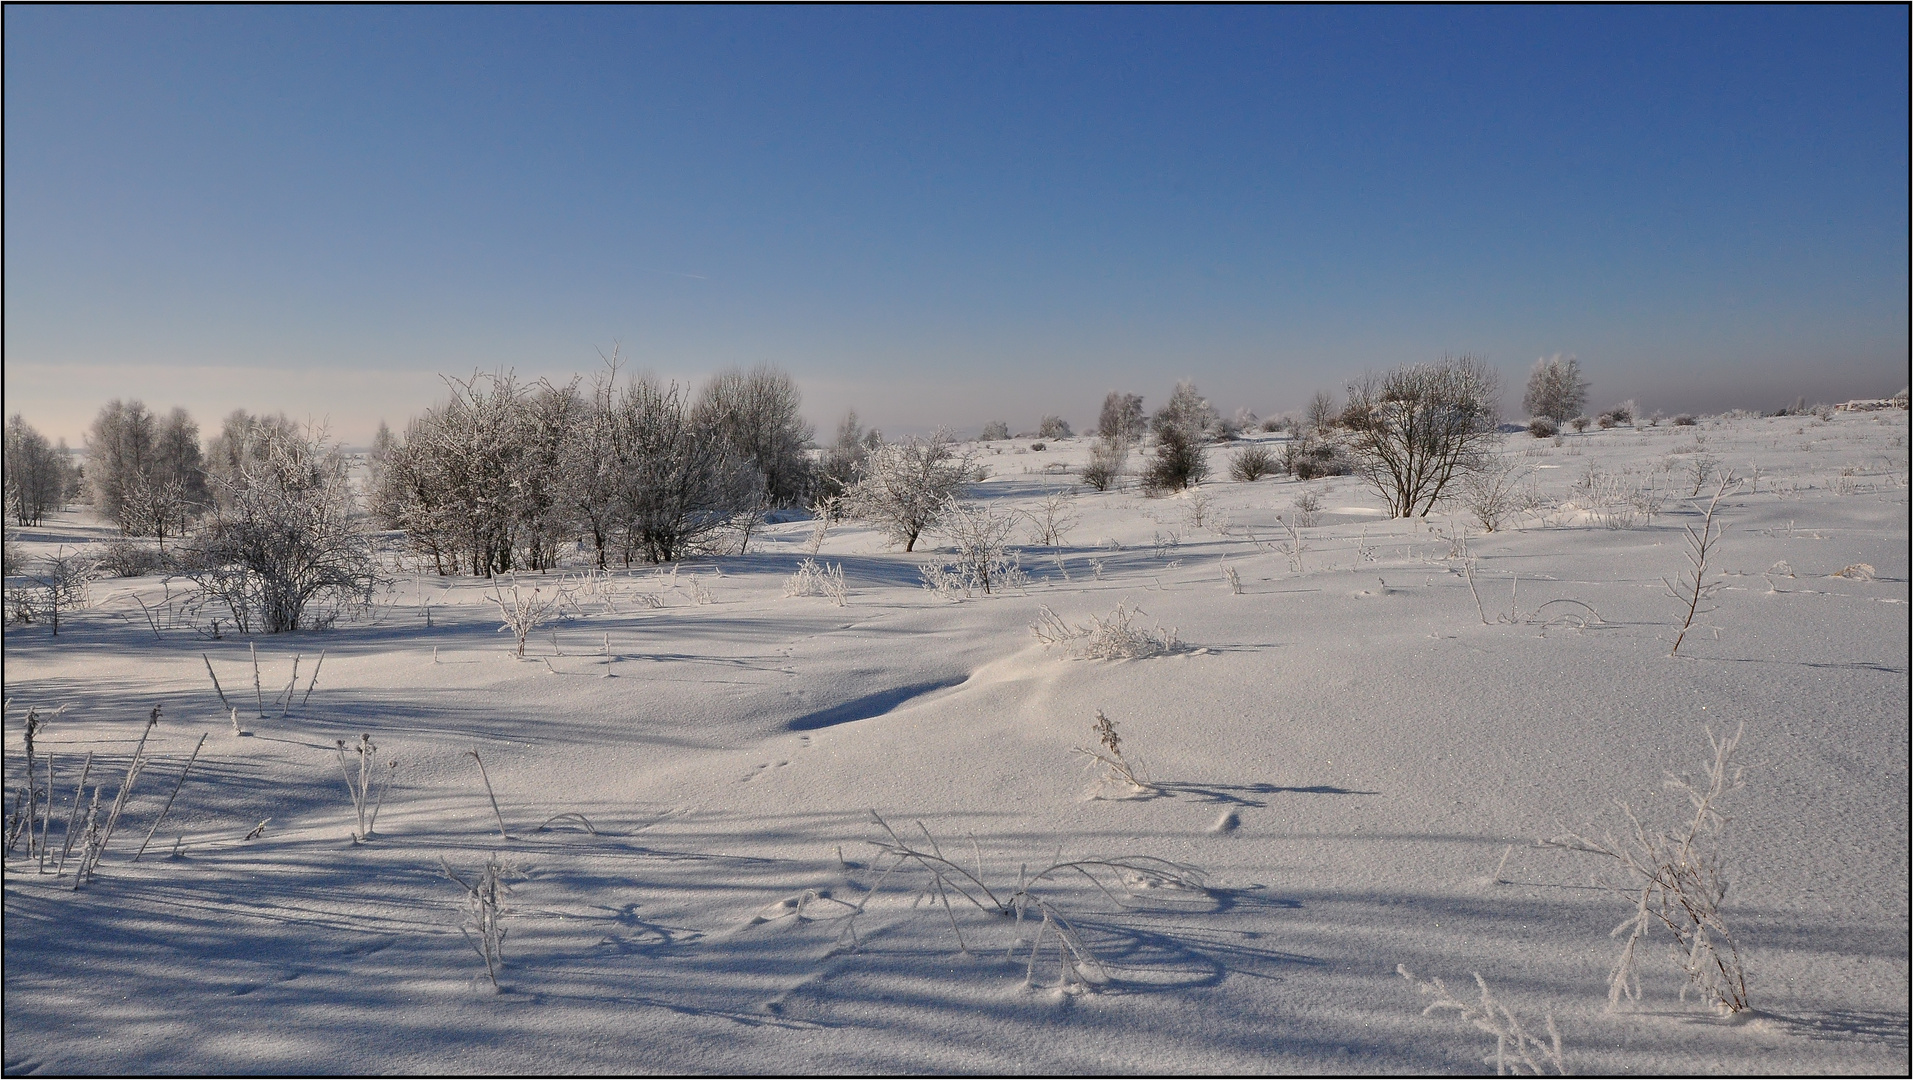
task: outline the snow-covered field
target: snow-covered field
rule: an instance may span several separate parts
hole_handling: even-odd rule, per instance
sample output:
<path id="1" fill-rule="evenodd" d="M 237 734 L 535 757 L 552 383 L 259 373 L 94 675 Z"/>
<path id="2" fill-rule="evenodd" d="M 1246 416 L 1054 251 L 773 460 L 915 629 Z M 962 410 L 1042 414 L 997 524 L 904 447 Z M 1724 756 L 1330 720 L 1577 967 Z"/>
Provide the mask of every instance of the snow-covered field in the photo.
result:
<path id="1" fill-rule="evenodd" d="M 1473 998 L 1475 971 L 1532 1033 L 1552 1014 L 1577 1073 L 1908 1071 L 1908 419 L 1899 413 L 1704 421 L 1505 444 L 1547 501 L 1503 530 L 1457 541 L 1464 514 L 1392 521 L 1356 479 L 1220 481 L 1174 499 L 1081 489 L 1061 546 L 1022 545 L 1027 587 L 953 602 L 921 588 L 920 563 L 856 524 L 832 527 L 818 557 L 846 575 L 848 602 L 783 595 L 813 536 L 808 521 L 771 526 L 746 555 L 571 581 L 571 616 L 533 634 L 518 660 L 480 581 L 405 573 L 371 621 L 255 640 L 266 702 L 325 655 L 311 695 L 260 718 L 247 641 L 167 626 L 168 585 L 158 578 L 101 580 L 55 638 L 40 624 L 5 631 L 7 792 L 19 784 L 25 709 L 67 706 L 37 740 L 55 759 L 55 852 L 85 754 L 108 800 L 155 704 L 154 753 L 94 880 L 82 890 L 14 853 L 5 880 L 5 1072 L 1483 1072 L 1495 1038 L 1424 1004 L 1397 964 Z M 1728 1022 L 1691 996 L 1661 937 L 1643 957 L 1640 1000 L 1610 1011 L 1606 991 L 1630 902 L 1610 861 L 1536 840 L 1626 827 L 1617 799 L 1670 828 L 1687 808 L 1661 781 L 1710 757 L 1705 733 L 1744 726 L 1745 787 L 1726 798 L 1724 915 L 1745 961 L 1752 1012 Z M 884 856 L 873 810 L 905 840 L 942 853 L 1001 897 L 1058 858 L 1153 857 L 1200 870 L 1205 888 L 1118 870 L 1108 896 L 1077 875 L 1040 889 L 1099 963 L 1061 964 L 1054 927 L 984 913 L 955 893 L 914 904 L 928 875 Z M 1661 582 L 1682 572 L 1697 459 L 1754 481 L 1722 500 L 1715 606 L 1669 657 L 1683 612 Z M 984 444 L 979 499 L 1031 510 L 1088 456 L 1082 440 Z M 1175 651 L 1141 660 L 1076 660 L 1031 633 L 1044 608 L 1078 626 L 1119 607 L 1176 636 Z M 513 867 L 498 993 L 462 934 L 463 896 L 440 862 L 470 879 L 497 852 Z M 367 733 L 395 769 L 370 842 L 357 845 L 336 743 Z M 1101 783 L 1083 768 L 1101 709 L 1154 792 Z M 107 536 L 88 516 L 19 532 L 29 556 Z M 1589 495 L 1589 470 L 1611 490 L 1659 493 L 1651 523 Z M 202 732 L 207 744 L 144 859 L 130 863 Z M 202 653 L 251 734 L 233 736 Z M 1322 503 L 1317 523 L 1288 531 L 1304 488 Z M 470 752 L 483 758 L 508 840 Z"/>

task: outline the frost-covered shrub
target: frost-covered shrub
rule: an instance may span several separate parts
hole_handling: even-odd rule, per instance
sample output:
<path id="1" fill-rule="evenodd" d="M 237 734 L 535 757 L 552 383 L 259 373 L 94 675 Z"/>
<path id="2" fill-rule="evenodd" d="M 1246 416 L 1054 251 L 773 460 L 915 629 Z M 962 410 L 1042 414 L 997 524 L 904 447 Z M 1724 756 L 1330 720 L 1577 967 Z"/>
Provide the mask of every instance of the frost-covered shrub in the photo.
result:
<path id="1" fill-rule="evenodd" d="M 1523 399 L 1523 408 L 1530 416 L 1545 416 L 1559 423 L 1578 413 L 1585 403 L 1589 384 L 1581 375 L 1576 357 L 1557 355 L 1540 359 L 1533 366 Z"/>
<path id="2" fill-rule="evenodd" d="M 978 437 L 979 441 L 997 441 L 1006 440 L 1011 437 L 1006 421 L 996 420 L 985 424 Z"/>
<path id="3" fill-rule="evenodd" d="M 1294 512 L 1297 527 L 1312 527 L 1318 523 L 1322 505 L 1319 494 L 1311 489 L 1304 489 L 1296 495 L 1291 504 Z"/>
<path id="4" fill-rule="evenodd" d="M 1129 442 L 1121 436 L 1099 438 L 1092 447 L 1089 461 L 1082 470 L 1081 477 L 1085 484 L 1098 491 L 1105 491 L 1115 485 L 1125 469 L 1129 452 Z"/>
<path id="5" fill-rule="evenodd" d="M 343 454 L 318 431 L 293 435 L 275 434 L 259 460 L 248 462 L 234 476 L 216 478 L 216 509 L 189 543 L 182 559 L 204 597 L 230 609 L 240 632 L 276 633 L 329 623 L 343 610 L 368 604 L 381 578 L 372 545 L 354 513 Z"/>
<path id="6" fill-rule="evenodd" d="M 1696 417 L 1692 414 L 1688 413 L 1683 413 L 1675 416 L 1672 420 L 1673 426 L 1685 426 L 1687 427 L 1696 426 L 1698 422 Z"/>
<path id="7" fill-rule="evenodd" d="M 1030 626 L 1033 633 L 1045 646 L 1063 646 L 1069 655 L 1086 659 L 1140 659 L 1172 652 L 1180 647 L 1175 629 L 1165 630 L 1158 625 L 1144 627 L 1135 617 L 1146 613 L 1139 609 L 1130 609 L 1120 604 L 1106 619 L 1091 615 L 1088 624 L 1069 624 L 1047 607 L 1039 608 L 1038 621 Z"/>
<path id="8" fill-rule="evenodd" d="M 976 469 L 970 455 L 957 453 L 948 433 L 941 428 L 927 440 L 912 438 L 900 443 L 886 443 L 870 451 L 860 470 L 860 478 L 845 494 L 843 502 L 848 515 L 875 523 L 893 543 L 902 543 L 908 553 L 922 533 L 936 524 L 974 477 Z"/>
<path id="9" fill-rule="evenodd" d="M 1028 580 L 1006 543 L 1017 522 L 1013 515 L 996 511 L 984 504 L 962 503 L 953 499 L 939 518 L 936 528 L 939 533 L 948 537 L 954 549 L 954 559 L 926 564 L 921 568 L 927 587 L 951 599 L 959 590 L 963 595 L 990 594 L 1003 589 L 1020 587 Z"/>
<path id="10" fill-rule="evenodd" d="M 1252 482 L 1264 476 L 1276 473 L 1280 464 L 1276 455 L 1266 447 L 1259 445 L 1251 445 L 1236 453 L 1230 460 L 1230 474 L 1232 479 L 1241 482 Z"/>
<path id="11" fill-rule="evenodd" d="M 1666 774 L 1664 786 L 1681 796 L 1683 817 L 1691 809 L 1691 817 L 1669 829 L 1646 822 L 1626 803 L 1620 804 L 1628 825 L 1620 836 L 1605 832 L 1597 838 L 1572 833 L 1549 840 L 1550 845 L 1612 858 L 1638 895 L 1628 903 L 1633 910 L 1612 936 L 1628 935 L 1610 982 L 1610 1008 L 1627 998 L 1640 999 L 1637 948 L 1657 927 L 1669 933 L 1674 957 L 1688 978 L 1681 995 L 1696 989 L 1723 1013 L 1734 1014 L 1749 1009 L 1745 976 L 1735 941 L 1719 911 L 1727 889 L 1718 842 L 1729 820 L 1719 807 L 1724 797 L 1743 787 L 1742 769 L 1731 761 L 1744 731 L 1744 723 L 1730 736 L 1720 737 L 1710 728 L 1705 731 L 1713 754 L 1698 781 L 1689 774 Z"/>
<path id="12" fill-rule="evenodd" d="M 1363 421 L 1351 441 L 1358 472 L 1388 504 L 1392 516 L 1428 515 L 1436 502 L 1453 493 L 1450 486 L 1470 472 L 1497 440 L 1498 377 L 1493 368 L 1473 356 L 1445 357 L 1433 363 L 1399 367 L 1378 378 L 1368 378 L 1350 388 L 1350 407 Z"/>
<path id="13" fill-rule="evenodd" d="M 1199 395 L 1193 383 L 1185 381 L 1178 384 L 1170 399 L 1150 422 L 1157 439 L 1155 451 L 1142 476 L 1145 491 L 1160 493 L 1183 490 L 1202 481 L 1207 475 L 1208 467 L 1203 448 L 1216 415 L 1213 407 Z"/>
<path id="14" fill-rule="evenodd" d="M 1279 470 L 1293 474 L 1297 479 L 1306 481 L 1321 477 L 1344 475 L 1351 471 L 1351 466 L 1341 445 L 1333 439 L 1308 437 L 1298 442 L 1292 442 L 1283 449 Z"/>
<path id="15" fill-rule="evenodd" d="M 1073 434 L 1071 427 L 1066 420 L 1055 414 L 1047 414 L 1040 420 L 1037 432 L 1040 438 L 1051 440 L 1072 438 Z"/>
<path id="16" fill-rule="evenodd" d="M 1541 416 L 1536 416 L 1529 421 L 1527 429 L 1532 436 L 1538 439 L 1552 438 L 1558 434 L 1559 427 L 1556 421 L 1549 417 Z"/>
<path id="17" fill-rule="evenodd" d="M 784 592 L 785 597 L 799 597 L 820 596 L 830 599 L 836 606 L 843 607 L 847 605 L 847 588 L 841 564 L 820 564 L 813 558 L 806 558 L 787 580 Z"/>
<path id="18" fill-rule="evenodd" d="M 156 545 L 148 545 L 124 538 L 117 538 L 102 545 L 98 560 L 99 569 L 104 573 L 117 577 L 140 577 L 168 568 L 168 558 Z"/>
<path id="19" fill-rule="evenodd" d="M 1465 476 L 1462 484 L 1461 501 L 1466 510 L 1485 531 L 1494 532 L 1521 510 L 1524 502 L 1519 487 L 1526 474 L 1513 459 L 1497 456 L 1481 463 L 1479 467 Z"/>

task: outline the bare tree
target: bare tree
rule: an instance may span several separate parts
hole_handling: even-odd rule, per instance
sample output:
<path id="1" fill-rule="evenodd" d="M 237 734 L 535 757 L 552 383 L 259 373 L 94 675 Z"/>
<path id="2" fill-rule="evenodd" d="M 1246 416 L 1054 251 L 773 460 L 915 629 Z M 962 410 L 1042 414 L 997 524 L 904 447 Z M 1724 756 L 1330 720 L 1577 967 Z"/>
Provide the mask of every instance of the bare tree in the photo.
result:
<path id="1" fill-rule="evenodd" d="M 953 499 L 959 498 L 976 473 L 970 456 L 958 454 L 947 431 L 941 428 L 926 441 L 913 437 L 902 443 L 887 443 L 870 452 L 860 471 L 860 479 L 846 492 L 845 501 L 850 514 L 876 523 L 893 542 L 902 543 L 906 552 L 911 551 L 920 535 L 942 517 Z"/>
<path id="2" fill-rule="evenodd" d="M 1547 417 L 1558 425 L 1579 414 L 1586 402 L 1589 383 L 1582 377 L 1577 358 L 1557 354 L 1537 360 L 1532 368 L 1523 398 L 1523 409 L 1530 417 Z"/>
<path id="3" fill-rule="evenodd" d="M 1394 517 L 1425 516 L 1458 477 L 1474 469 L 1496 440 L 1498 378 L 1491 367 L 1474 356 L 1445 357 L 1434 363 L 1399 367 L 1378 378 L 1372 376 L 1349 388 L 1349 413 L 1355 417 L 1353 444 L 1359 473 L 1385 498 Z"/>
<path id="4" fill-rule="evenodd" d="M 1326 392 L 1318 391 L 1311 399 L 1305 412 L 1307 433 L 1320 438 L 1333 429 L 1339 416 L 1339 411 L 1332 396 Z"/>

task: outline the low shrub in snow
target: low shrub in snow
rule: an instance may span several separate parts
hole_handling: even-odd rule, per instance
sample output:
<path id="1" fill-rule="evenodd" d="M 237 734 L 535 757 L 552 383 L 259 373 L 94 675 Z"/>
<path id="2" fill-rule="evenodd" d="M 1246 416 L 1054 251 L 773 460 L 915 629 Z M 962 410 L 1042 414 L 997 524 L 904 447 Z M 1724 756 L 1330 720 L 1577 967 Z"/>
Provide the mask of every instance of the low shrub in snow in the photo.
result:
<path id="1" fill-rule="evenodd" d="M 821 565 L 813 558 L 806 558 L 800 566 L 787 580 L 784 592 L 785 597 L 798 597 L 821 596 L 830 599 L 836 606 L 843 607 L 847 602 L 847 590 L 841 564 Z"/>
<path id="2" fill-rule="evenodd" d="M 1155 625 L 1145 627 L 1135 618 L 1145 612 L 1120 605 L 1106 618 L 1091 616 L 1088 624 L 1069 624 L 1047 607 L 1039 608 L 1038 620 L 1031 625 L 1032 632 L 1046 646 L 1063 646 L 1070 655 L 1086 659 L 1141 659 L 1176 651 L 1180 646 L 1176 631 Z"/>
<path id="3" fill-rule="evenodd" d="M 1552 846 L 1599 855 L 1614 860 L 1626 876 L 1634 910 L 1611 934 L 1627 938 L 1610 981 L 1609 1007 L 1618 1006 L 1623 998 L 1640 999 L 1637 947 L 1659 926 L 1670 934 L 1673 957 L 1688 977 L 1680 996 L 1693 988 L 1725 1014 L 1748 1010 L 1745 975 L 1735 942 L 1719 911 L 1727 889 L 1717 845 L 1729 819 L 1720 809 L 1721 799 L 1744 786 L 1741 768 L 1730 762 L 1745 729 L 1742 723 L 1731 736 L 1718 737 L 1710 727 L 1706 732 L 1712 753 L 1698 782 L 1689 774 L 1666 774 L 1665 785 L 1691 807 L 1691 817 L 1671 829 L 1648 824 L 1626 803 L 1620 804 L 1629 824 L 1625 835 L 1603 833 L 1598 839 L 1572 833 L 1547 841 Z"/>
<path id="4" fill-rule="evenodd" d="M 1229 468 L 1231 479 L 1241 482 L 1252 482 L 1268 475 L 1273 475 L 1279 471 L 1279 458 L 1265 446 L 1253 445 L 1241 450 L 1231 457 Z"/>

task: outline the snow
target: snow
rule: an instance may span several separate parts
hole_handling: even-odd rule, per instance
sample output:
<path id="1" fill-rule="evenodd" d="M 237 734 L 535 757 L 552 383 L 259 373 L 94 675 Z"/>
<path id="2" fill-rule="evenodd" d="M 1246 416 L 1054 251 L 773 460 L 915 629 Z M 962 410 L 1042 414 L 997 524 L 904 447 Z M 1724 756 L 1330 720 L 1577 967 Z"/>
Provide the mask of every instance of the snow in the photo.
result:
<path id="1" fill-rule="evenodd" d="M 1704 422 L 1505 442 L 1550 504 L 1496 533 L 1468 533 L 1479 610 L 1452 542 L 1466 515 L 1392 521 L 1356 478 L 1207 483 L 1208 525 L 1187 524 L 1188 498 L 1082 491 L 1062 547 L 1021 547 L 1027 589 L 949 602 L 921 588 L 919 563 L 856 523 L 831 528 L 817 561 L 844 568 L 849 603 L 783 595 L 813 538 L 806 520 L 768 526 L 746 555 L 624 570 L 577 592 L 572 617 L 532 634 L 519 661 L 481 581 L 403 573 L 375 616 L 329 630 L 256 638 L 266 699 L 326 653 L 310 702 L 258 716 L 247 641 L 145 620 L 182 592 L 158 578 L 98 581 L 89 610 L 5 632 L 7 790 L 19 783 L 24 711 L 68 706 L 37 739 L 56 759 L 55 851 L 85 753 L 110 797 L 152 706 L 162 707 L 147 769 L 95 880 L 79 891 L 15 851 L 5 881 L 6 1072 L 1482 1072 L 1494 1039 L 1443 1013 L 1428 1017 L 1397 964 L 1463 992 L 1477 971 L 1533 1033 L 1551 1012 L 1580 1073 L 1908 1071 L 1908 422 L 1893 412 Z M 1669 825 L 1679 813 L 1660 779 L 1703 764 L 1706 731 L 1744 723 L 1747 786 L 1727 803 L 1725 916 L 1746 961 L 1753 1014 L 1725 1021 L 1691 997 L 1662 944 L 1648 954 L 1641 1000 L 1609 1012 L 1605 990 L 1629 901 L 1595 857 L 1535 843 L 1570 830 L 1619 829 L 1618 799 Z M 884 870 L 872 813 L 1008 894 L 1019 877 L 1062 858 L 1147 855 L 1201 870 L 1204 890 L 1136 878 L 1122 905 L 1080 881 L 1049 894 L 1110 974 L 1100 985 L 1061 987 L 1053 937 L 1026 983 L 1032 926 L 954 903 L 967 954 L 935 900 L 913 905 L 924 874 Z M 1723 498 L 1716 605 L 1670 658 L 1683 607 L 1665 594 L 1697 511 L 1687 464 L 1703 453 L 1757 482 Z M 1121 606 L 1178 636 L 1176 652 L 1140 660 L 1076 660 L 1030 633 L 1041 606 L 1080 626 Z M 973 492 L 999 508 L 1031 507 L 1089 455 L 1083 438 L 978 448 L 993 475 Z M 439 861 L 470 877 L 496 851 L 515 868 L 500 993 L 459 931 L 462 895 Z M 335 742 L 367 732 L 397 770 L 370 842 L 356 845 Z M 1603 529 L 1574 498 L 1589 466 L 1651 482 L 1666 498 L 1653 522 Z M 1156 792 L 1119 791 L 1083 769 L 1100 708 Z M 27 555 L 109 535 L 79 512 L 17 534 Z M 213 734 L 146 858 L 129 861 L 203 732 Z M 1305 486 L 1325 507 L 1294 559 L 1275 548 Z M 206 655 L 251 735 L 233 737 L 201 656 Z M 471 751 L 483 757 L 510 839 L 500 833 Z"/>

